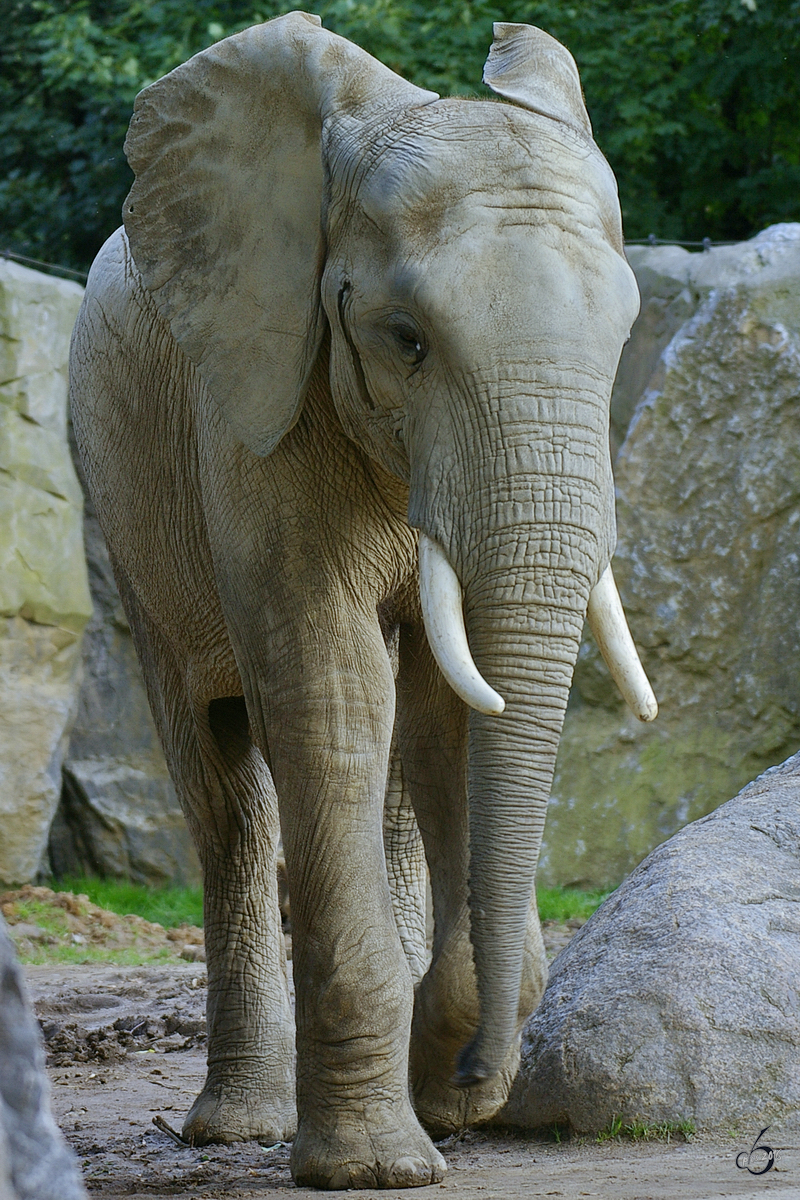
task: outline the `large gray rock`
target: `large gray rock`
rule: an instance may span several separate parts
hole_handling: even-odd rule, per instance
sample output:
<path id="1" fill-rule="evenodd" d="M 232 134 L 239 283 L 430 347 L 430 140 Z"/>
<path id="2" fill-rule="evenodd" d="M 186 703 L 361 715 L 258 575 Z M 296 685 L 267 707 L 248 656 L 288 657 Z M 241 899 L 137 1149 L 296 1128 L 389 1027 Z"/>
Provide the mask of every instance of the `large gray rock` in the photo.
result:
<path id="1" fill-rule="evenodd" d="M 50 833 L 50 863 L 57 875 L 85 872 L 151 884 L 198 884 L 201 880 L 200 866 L 171 781 L 149 709 L 143 680 L 124 611 L 116 588 L 107 549 L 87 492 L 84 520 L 85 545 L 94 610 L 83 639 L 83 679 L 76 716 L 63 766 L 63 796 Z"/>
<path id="2" fill-rule="evenodd" d="M 77 1162 L 64 1142 L 51 1114 L 44 1056 L 39 1028 L 27 997 L 21 970 L 15 958 L 12 942 L 0 916 L 0 1200 L 87 1200 Z"/>
<path id="3" fill-rule="evenodd" d="M 660 704 L 660 716 L 651 726 L 642 726 L 625 710 L 589 635 L 582 645 L 558 760 L 541 861 L 539 883 L 602 886 L 620 881 L 651 849 L 689 821 L 709 812 L 767 767 L 783 760 L 800 745 L 800 385 L 800 225 L 779 225 L 744 243 L 694 255 L 676 247 L 636 248 L 629 253 L 643 296 L 642 313 L 624 354 L 613 399 L 613 420 L 626 436 L 615 462 L 619 537 L 614 569 L 633 633 Z"/>
<path id="4" fill-rule="evenodd" d="M 698 1128 L 756 1132 L 769 1123 L 794 1133 L 800 1131 L 800 753 L 767 772 L 714 813 L 688 826 L 654 851 L 592 917 L 553 964 L 545 996 L 524 1030 L 521 1068 L 500 1121 L 526 1128 L 565 1123 L 582 1132 L 597 1132 L 618 1116 L 626 1122 L 694 1121 Z"/>
<path id="5" fill-rule="evenodd" d="M 82 497 L 69 454 L 66 429 L 67 363 L 70 333 L 81 301 L 82 288 L 0 259 L 0 882 L 10 884 L 32 880 L 41 866 L 49 828 L 60 794 L 60 770 L 76 699 L 80 668 L 80 639 L 91 610 L 82 540 Z"/>

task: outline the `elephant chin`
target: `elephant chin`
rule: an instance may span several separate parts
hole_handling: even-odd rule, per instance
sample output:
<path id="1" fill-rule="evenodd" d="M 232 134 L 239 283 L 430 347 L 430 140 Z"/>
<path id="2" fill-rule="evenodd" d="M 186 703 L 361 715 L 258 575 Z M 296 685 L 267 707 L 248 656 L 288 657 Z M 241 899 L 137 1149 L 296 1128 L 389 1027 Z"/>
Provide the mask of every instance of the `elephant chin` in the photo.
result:
<path id="1" fill-rule="evenodd" d="M 424 625 L 433 656 L 449 685 L 468 706 L 487 715 L 499 715 L 505 710 L 505 701 L 480 674 L 470 651 L 464 622 L 462 589 L 457 575 L 440 545 L 423 533 L 419 534 L 420 595 Z M 608 668 L 624 699 L 636 717 L 645 723 L 654 720 L 658 712 L 657 701 L 643 668 L 630 633 L 610 564 L 590 594 L 587 612 L 587 620 Z"/>

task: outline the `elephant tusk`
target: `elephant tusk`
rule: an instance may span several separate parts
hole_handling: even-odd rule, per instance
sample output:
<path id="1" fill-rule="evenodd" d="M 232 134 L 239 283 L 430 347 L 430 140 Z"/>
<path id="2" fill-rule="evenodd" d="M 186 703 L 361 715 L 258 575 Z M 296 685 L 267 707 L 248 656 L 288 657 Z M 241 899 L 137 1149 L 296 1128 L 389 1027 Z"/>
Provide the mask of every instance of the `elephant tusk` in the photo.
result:
<path id="1" fill-rule="evenodd" d="M 624 699 L 634 714 L 643 722 L 653 721 L 658 714 L 658 705 L 637 653 L 624 613 L 610 564 L 590 594 L 587 613 L 587 619 L 604 660 Z"/>
<path id="2" fill-rule="evenodd" d="M 419 539 L 420 593 L 425 630 L 432 653 L 442 673 L 450 686 L 466 704 L 480 712 L 491 715 L 499 715 L 504 711 L 505 701 L 483 678 L 476 667 L 468 645 L 463 614 L 461 585 L 441 546 L 421 532 Z"/>

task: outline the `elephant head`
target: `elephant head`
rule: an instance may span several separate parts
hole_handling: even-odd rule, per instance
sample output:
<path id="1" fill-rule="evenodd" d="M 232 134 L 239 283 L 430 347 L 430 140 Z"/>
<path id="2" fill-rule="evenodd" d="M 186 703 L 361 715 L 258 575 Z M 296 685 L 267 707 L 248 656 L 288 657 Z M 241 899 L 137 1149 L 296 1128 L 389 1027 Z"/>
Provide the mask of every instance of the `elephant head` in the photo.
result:
<path id="1" fill-rule="evenodd" d="M 638 717 L 651 720 L 657 710 L 631 641 L 610 572 L 615 533 L 608 431 L 610 391 L 623 344 L 638 310 L 638 289 L 624 257 L 615 181 L 593 141 L 573 59 L 552 37 L 529 26 L 497 24 L 484 79 L 505 102 L 440 98 L 406 82 L 357 47 L 322 29 L 317 17 L 294 12 L 228 39 L 197 56 L 140 94 L 125 149 L 137 177 L 123 210 L 134 260 L 163 318 L 241 440 L 258 455 L 269 455 L 299 417 L 315 362 L 329 350 L 329 386 L 342 427 L 366 454 L 409 487 L 408 520 L 419 531 L 422 610 L 431 648 L 446 679 L 470 708 L 469 762 L 471 930 L 481 1009 L 478 1031 L 459 1059 L 457 1080 L 466 1085 L 496 1073 L 515 1031 L 526 920 L 556 752 L 584 619 L 588 616 L 612 673 Z"/>

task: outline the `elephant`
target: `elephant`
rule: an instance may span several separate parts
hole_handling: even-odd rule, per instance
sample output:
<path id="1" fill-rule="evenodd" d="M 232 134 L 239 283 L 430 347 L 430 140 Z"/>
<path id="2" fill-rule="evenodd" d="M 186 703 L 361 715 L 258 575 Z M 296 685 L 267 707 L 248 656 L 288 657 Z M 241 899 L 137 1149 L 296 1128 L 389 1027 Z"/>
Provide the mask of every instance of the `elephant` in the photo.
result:
<path id="1" fill-rule="evenodd" d="M 441 1180 L 446 1164 L 430 1138 L 488 1118 L 502 1106 L 519 1061 L 519 1030 L 541 995 L 547 973 L 533 884 L 558 742 L 586 613 L 621 692 L 642 720 L 655 716 L 655 701 L 633 646 L 610 570 L 616 535 L 608 438 L 610 387 L 640 301 L 624 252 L 615 177 L 594 143 L 574 61 L 560 43 L 534 27 L 499 22 L 484 72 L 491 99 L 444 98 L 411 84 L 310 15 L 294 11 L 218 42 L 138 95 L 125 147 L 135 180 L 123 207 L 123 223 L 94 260 L 71 348 L 71 403 L 76 439 L 142 666 L 152 711 L 203 868 L 208 975 L 208 1077 L 182 1128 L 191 1143 L 292 1139 L 291 1166 L 296 1183 L 325 1188 L 418 1186 Z M 275 860 L 282 836 L 291 902 L 295 1011 L 293 1019 L 276 895 Z M 420 845 L 428 867 L 435 920 L 430 964 L 420 944 Z"/>

